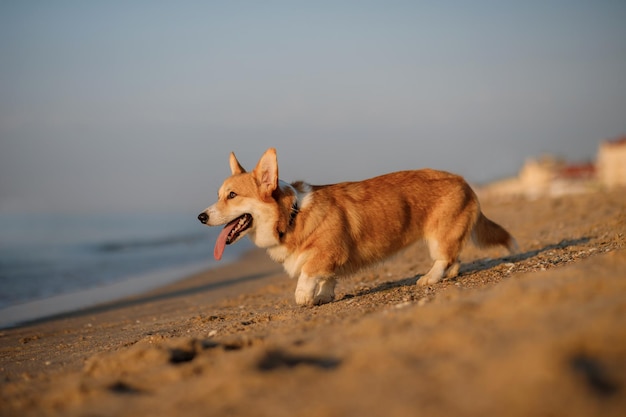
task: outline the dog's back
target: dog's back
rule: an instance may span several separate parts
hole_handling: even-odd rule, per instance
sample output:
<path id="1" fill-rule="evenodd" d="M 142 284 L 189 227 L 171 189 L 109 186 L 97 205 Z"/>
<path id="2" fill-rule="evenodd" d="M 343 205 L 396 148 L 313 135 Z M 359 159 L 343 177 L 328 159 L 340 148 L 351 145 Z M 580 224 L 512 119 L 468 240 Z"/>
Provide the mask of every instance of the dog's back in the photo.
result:
<path id="1" fill-rule="evenodd" d="M 350 274 L 362 267 L 386 258 L 422 238 L 435 243 L 430 245 L 431 253 L 436 252 L 436 259 L 449 252 L 448 258 L 456 259 L 461 246 L 467 240 L 480 214 L 479 204 L 475 194 L 462 177 L 445 172 L 427 169 L 421 170 L 396 172 L 357 182 L 351 182 L 320 186 L 313 186 L 308 205 L 300 209 L 294 232 L 284 241 L 294 252 L 305 251 L 316 261 L 308 268 L 303 264 L 305 272 L 322 276 Z"/>

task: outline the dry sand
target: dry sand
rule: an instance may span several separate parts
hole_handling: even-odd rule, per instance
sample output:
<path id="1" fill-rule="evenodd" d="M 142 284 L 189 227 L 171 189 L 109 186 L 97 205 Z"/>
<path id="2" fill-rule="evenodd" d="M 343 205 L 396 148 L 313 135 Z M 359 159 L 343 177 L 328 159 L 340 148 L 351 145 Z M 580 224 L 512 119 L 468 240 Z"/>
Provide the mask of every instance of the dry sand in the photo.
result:
<path id="1" fill-rule="evenodd" d="M 462 275 L 425 289 L 413 284 L 430 267 L 426 251 L 420 244 L 391 260 L 339 283 L 336 302 L 315 308 L 299 308 L 293 301 L 294 283 L 261 252 L 254 251 L 237 263 L 197 275 L 154 292 L 0 332 L 0 416 L 171 416 L 241 416 L 457 416 L 547 416 L 619 416 L 626 411 L 626 194 L 623 190 L 532 201 L 483 202 L 484 213 L 509 229 L 517 237 L 522 253 L 504 259 L 499 251 L 479 251 L 471 246 L 463 252 Z"/>

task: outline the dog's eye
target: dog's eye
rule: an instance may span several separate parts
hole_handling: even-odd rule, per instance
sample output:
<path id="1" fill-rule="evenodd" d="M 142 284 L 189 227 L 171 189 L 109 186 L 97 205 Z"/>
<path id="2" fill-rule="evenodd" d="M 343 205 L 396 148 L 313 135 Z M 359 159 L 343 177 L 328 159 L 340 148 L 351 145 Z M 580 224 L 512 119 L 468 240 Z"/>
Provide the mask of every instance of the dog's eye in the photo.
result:
<path id="1" fill-rule="evenodd" d="M 233 191 L 231 191 L 228 195 L 227 199 L 228 197 L 228 199 L 232 199 L 236 197 L 238 195 Z"/>

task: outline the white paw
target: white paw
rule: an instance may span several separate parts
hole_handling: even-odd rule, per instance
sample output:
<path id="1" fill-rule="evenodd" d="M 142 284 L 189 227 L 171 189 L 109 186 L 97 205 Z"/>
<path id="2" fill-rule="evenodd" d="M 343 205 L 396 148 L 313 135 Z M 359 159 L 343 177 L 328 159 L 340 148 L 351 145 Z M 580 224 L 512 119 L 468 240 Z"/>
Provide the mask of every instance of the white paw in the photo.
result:
<path id="1" fill-rule="evenodd" d="M 319 294 L 315 296 L 313 301 L 315 305 L 319 305 L 328 303 L 334 300 L 334 293 L 328 293 L 330 294 L 323 293 L 325 294 Z"/>
<path id="2" fill-rule="evenodd" d="M 422 286 L 426 286 L 435 284 L 442 279 L 447 268 L 447 261 L 440 260 L 436 260 L 431 268 L 428 273 L 418 280 L 417 285 Z"/>
<path id="3" fill-rule="evenodd" d="M 456 262 L 450 266 L 446 272 L 445 275 L 446 278 L 454 278 L 458 275 L 460 268 L 460 263 L 458 262 Z"/>
<path id="4" fill-rule="evenodd" d="M 319 305 L 323 304 L 328 303 L 334 300 L 335 296 L 334 291 L 336 283 L 335 279 L 327 279 L 319 282 L 318 288 L 316 294 L 314 298 L 314 304 Z"/>
<path id="5" fill-rule="evenodd" d="M 315 298 L 311 291 L 305 291 L 300 289 L 296 289 L 295 296 L 295 300 L 297 305 L 304 306 L 309 306 L 314 305 L 315 301 L 314 302 Z"/>
<path id="6" fill-rule="evenodd" d="M 441 280 L 435 277 L 431 276 L 427 275 L 422 276 L 416 283 L 416 285 L 424 287 L 438 283 Z"/>

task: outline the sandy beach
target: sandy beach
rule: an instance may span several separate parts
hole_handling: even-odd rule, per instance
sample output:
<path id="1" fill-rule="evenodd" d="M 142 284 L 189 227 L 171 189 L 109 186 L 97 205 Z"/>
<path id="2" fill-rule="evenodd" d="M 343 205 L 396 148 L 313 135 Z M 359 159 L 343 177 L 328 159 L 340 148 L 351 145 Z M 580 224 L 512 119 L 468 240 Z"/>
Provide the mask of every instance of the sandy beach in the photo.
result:
<path id="1" fill-rule="evenodd" d="M 339 282 L 336 302 L 313 308 L 298 307 L 293 300 L 294 282 L 260 250 L 250 251 L 240 261 L 201 273 L 156 290 L 0 332 L 0 415 L 5 416 L 244 416 L 449 416 L 528 415 L 619 416 L 626 410 L 626 192 L 620 190 L 533 200 L 482 200 L 483 212 L 516 235 L 521 253 L 507 257 L 497 249 L 481 251 L 469 245 L 462 255 L 461 275 L 424 289 L 414 284 L 431 264 L 424 246 L 420 244 L 376 267 Z"/>

